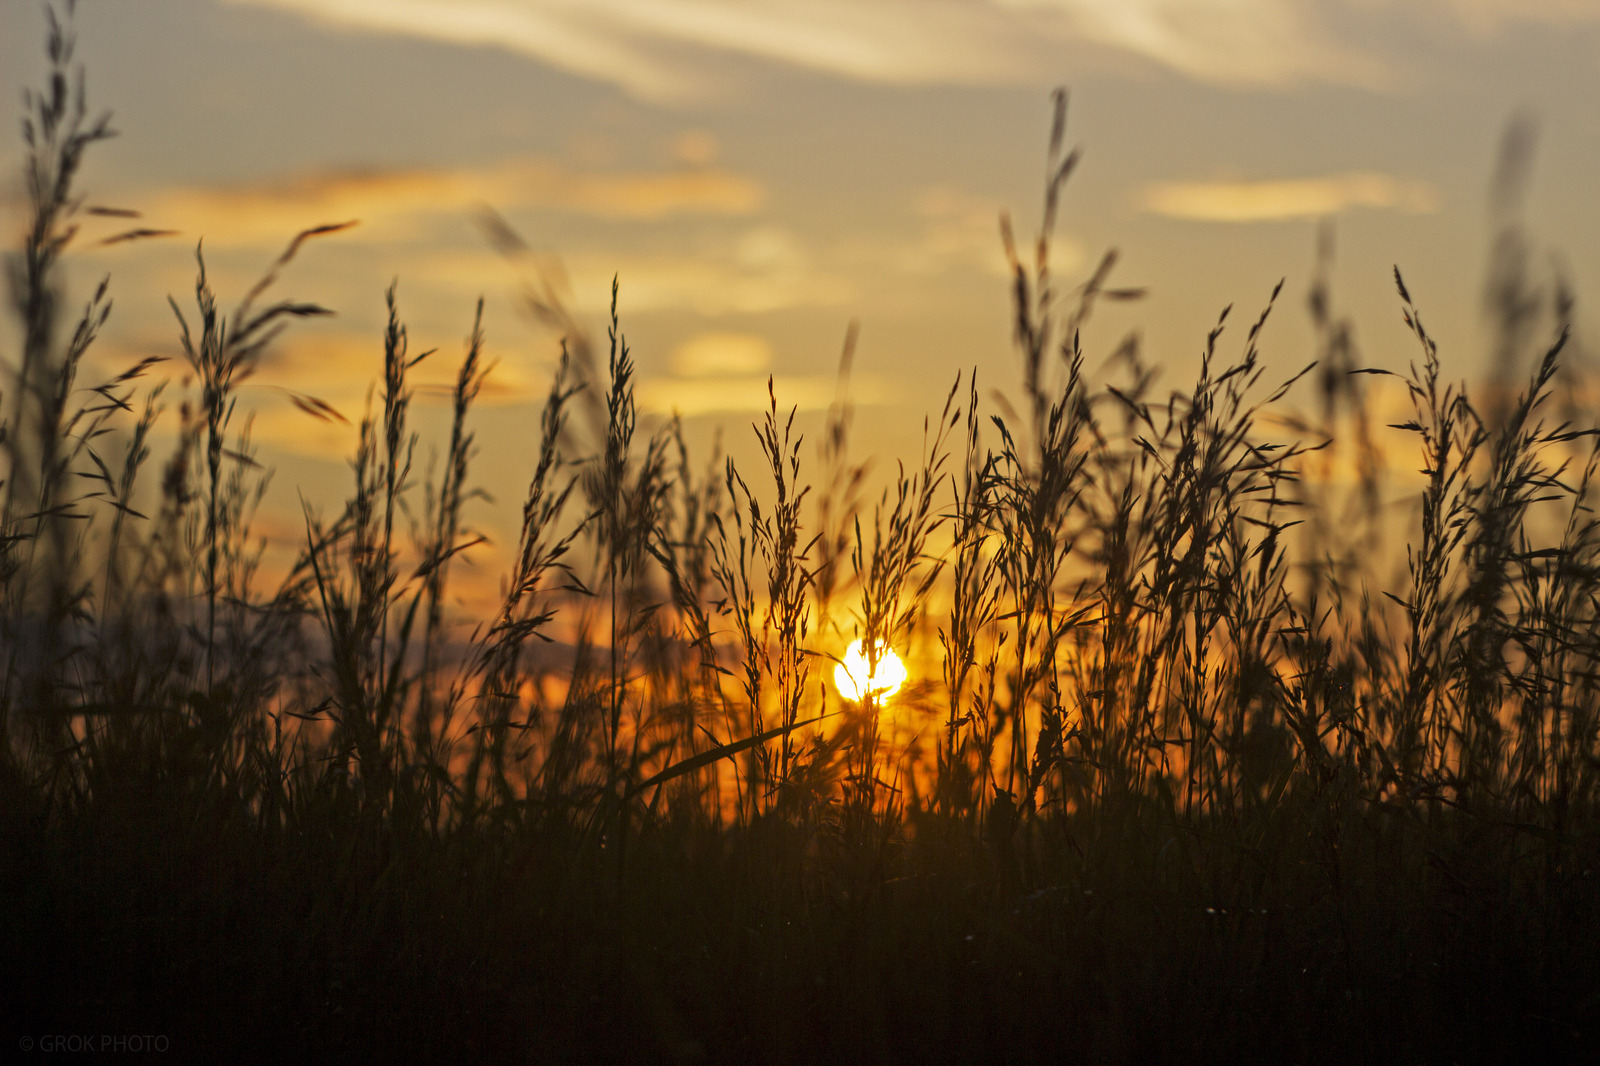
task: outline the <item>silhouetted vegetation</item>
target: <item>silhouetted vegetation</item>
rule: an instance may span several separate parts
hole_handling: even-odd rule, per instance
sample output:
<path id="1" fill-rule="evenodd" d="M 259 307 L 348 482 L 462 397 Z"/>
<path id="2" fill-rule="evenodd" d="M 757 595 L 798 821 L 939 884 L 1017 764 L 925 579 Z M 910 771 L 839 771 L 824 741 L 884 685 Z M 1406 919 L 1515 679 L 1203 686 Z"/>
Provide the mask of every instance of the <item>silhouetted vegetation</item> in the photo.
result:
<path id="1" fill-rule="evenodd" d="M 530 479 L 499 608 L 477 623 L 452 615 L 449 587 L 471 534 L 473 406 L 491 363 L 477 324 L 460 363 L 440 474 L 423 477 L 410 416 L 414 355 L 395 290 L 373 360 L 381 375 L 338 514 L 306 513 L 297 557 L 268 580 L 251 522 L 267 480 L 235 401 L 266 346 L 319 306 L 276 296 L 280 269 L 333 225 L 304 232 L 230 313 L 199 262 L 193 302 L 175 303 L 174 376 L 150 360 L 90 388 L 78 376 L 111 305 L 105 285 L 69 316 L 60 265 L 86 208 L 73 185 L 83 155 L 111 130 L 88 112 L 69 28 L 52 21 L 48 85 L 26 98 L 28 220 L 8 275 L 20 347 L 7 347 L 0 508 L 0 921 L 13 1032 L 163 1032 L 181 1057 L 231 1062 L 289 1055 L 442 1061 L 1468 1061 L 1582 1054 L 1599 1034 L 1600 527 L 1593 515 L 1596 431 L 1549 414 L 1572 301 L 1502 277 L 1498 351 L 1534 369 L 1486 415 L 1447 373 L 1397 270 L 1395 284 L 1418 357 L 1397 382 L 1412 412 L 1382 428 L 1354 347 L 1324 283 L 1312 289 L 1317 361 L 1272 372 L 1258 346 L 1272 302 L 1238 337 L 1224 311 L 1191 388 L 1161 395 L 1135 341 L 1120 345 L 1097 382 L 1086 331 L 1096 304 L 1140 295 L 1111 285 L 1113 255 L 1071 290 L 1051 271 L 1051 236 L 1069 172 L 1063 96 L 1050 135 L 1043 228 L 1027 250 L 1006 229 L 1024 393 L 1014 407 L 985 405 L 977 371 L 954 382 L 917 455 L 875 499 L 850 453 L 847 393 L 830 413 L 818 475 L 780 395 L 755 426 L 766 468 L 691 457 L 678 427 L 641 424 L 615 290 L 608 340 L 596 344 L 545 291 L 527 297 L 564 346 L 527 458 Z M 835 661 L 850 640 L 905 656 L 915 679 L 893 697 L 846 701 L 830 685 Z M 1379 453 L 1405 447 L 1422 456 L 1414 508 L 1395 513 Z M 151 436 L 163 425 L 177 445 L 151 472 Z M 1314 398 L 1315 417 L 1289 417 L 1290 386 Z M 294 395 L 308 417 L 337 417 L 314 396 Z"/>

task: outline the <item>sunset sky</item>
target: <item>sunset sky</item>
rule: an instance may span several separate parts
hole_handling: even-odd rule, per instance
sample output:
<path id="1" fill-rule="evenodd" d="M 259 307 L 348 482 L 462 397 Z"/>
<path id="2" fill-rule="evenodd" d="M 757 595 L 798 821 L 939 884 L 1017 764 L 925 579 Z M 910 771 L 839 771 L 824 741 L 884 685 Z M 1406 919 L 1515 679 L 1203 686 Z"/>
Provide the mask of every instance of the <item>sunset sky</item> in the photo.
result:
<path id="1" fill-rule="evenodd" d="M 1338 247 L 1333 290 L 1368 364 L 1400 369 L 1416 350 L 1399 317 L 1389 269 L 1399 263 L 1454 376 L 1481 374 L 1489 344 L 1480 302 L 1493 231 L 1489 195 L 1501 134 L 1521 114 L 1537 132 L 1525 210 L 1538 277 L 1561 270 L 1578 292 L 1579 337 L 1593 320 L 1585 296 L 1599 291 L 1600 2 L 1575 0 L 84 0 L 77 21 L 92 106 L 112 108 L 120 138 L 94 150 L 82 184 L 91 202 L 142 210 L 145 223 L 184 235 L 81 255 L 74 278 L 83 288 L 109 270 L 117 306 L 100 358 L 107 367 L 178 350 L 166 295 L 192 299 L 195 241 L 202 237 L 224 303 L 230 304 L 300 228 L 357 218 L 360 226 L 306 247 L 279 291 L 334 307 L 338 316 L 294 327 L 251 388 L 260 441 L 281 474 L 275 500 L 292 515 L 295 484 L 343 484 L 352 430 L 314 423 L 269 386 L 314 393 L 357 420 L 367 384 L 380 370 L 384 288 L 396 277 L 415 352 L 438 346 L 427 380 L 452 375 L 478 294 L 488 297 L 489 354 L 500 363 L 480 419 L 481 479 L 500 499 L 505 522 L 530 464 L 534 411 L 554 362 L 555 339 L 516 311 L 515 273 L 474 224 L 475 204 L 489 203 L 570 280 L 571 305 L 600 338 L 614 273 L 647 409 L 684 413 L 698 442 L 719 422 L 742 443 L 770 372 L 784 405 L 825 408 L 846 327 L 859 320 L 857 450 L 908 459 L 957 371 L 977 364 L 981 383 L 1014 394 L 1018 380 L 997 215 L 1010 209 L 1023 235 L 1036 226 L 1053 86 L 1071 90 L 1068 140 L 1085 150 L 1064 202 L 1056 268 L 1074 283 L 1112 246 L 1121 251 L 1115 282 L 1149 289 L 1148 299 L 1097 312 L 1086 347 L 1103 355 L 1135 327 L 1168 386 L 1183 385 L 1222 306 L 1249 322 L 1281 276 L 1289 279 L 1263 351 L 1284 378 L 1313 358 L 1305 301 L 1320 219 L 1331 219 Z M 44 20 L 38 3 L 0 2 L 0 69 L 12 91 L 39 81 Z M 0 143 L 8 231 L 20 216 L 19 138 Z"/>

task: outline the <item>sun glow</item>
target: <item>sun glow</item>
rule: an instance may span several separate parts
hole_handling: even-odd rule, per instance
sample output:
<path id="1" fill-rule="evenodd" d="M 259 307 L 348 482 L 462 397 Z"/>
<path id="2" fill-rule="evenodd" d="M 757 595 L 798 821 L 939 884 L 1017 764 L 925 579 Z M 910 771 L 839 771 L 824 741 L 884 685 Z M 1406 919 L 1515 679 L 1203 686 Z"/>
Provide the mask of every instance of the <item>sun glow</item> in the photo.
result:
<path id="1" fill-rule="evenodd" d="M 907 670 L 898 655 L 887 647 L 879 649 L 876 670 L 871 670 L 861 640 L 852 643 L 834 673 L 834 683 L 841 696 L 852 701 L 860 701 L 867 696 L 881 700 L 894 694 L 908 678 Z"/>

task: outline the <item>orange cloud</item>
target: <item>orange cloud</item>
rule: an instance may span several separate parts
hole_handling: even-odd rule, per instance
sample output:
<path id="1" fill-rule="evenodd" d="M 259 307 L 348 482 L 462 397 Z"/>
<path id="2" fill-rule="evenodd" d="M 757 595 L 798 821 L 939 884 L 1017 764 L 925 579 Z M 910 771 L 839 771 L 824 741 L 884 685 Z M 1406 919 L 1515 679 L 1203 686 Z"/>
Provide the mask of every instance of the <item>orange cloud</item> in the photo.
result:
<path id="1" fill-rule="evenodd" d="M 744 333 L 710 332 L 699 334 L 678 346 L 671 356 L 671 366 L 677 377 L 702 378 L 723 375 L 759 375 L 768 369 L 772 361 L 772 350 L 767 340 L 759 335 Z"/>
<path id="2" fill-rule="evenodd" d="M 765 195 L 761 184 L 750 178 L 706 165 L 668 171 L 633 173 L 576 171 L 546 160 L 517 160 L 483 171 L 340 172 L 313 174 L 274 184 L 163 189 L 141 202 L 145 218 L 217 245 L 281 244 L 286 236 L 320 222 L 358 218 L 364 225 L 341 239 L 383 240 L 410 234 L 428 216 L 461 212 L 487 200 L 504 209 L 533 208 L 573 212 L 611 219 L 656 219 L 675 214 L 744 215 L 759 209 Z"/>
<path id="3" fill-rule="evenodd" d="M 1353 207 L 1393 209 L 1414 213 L 1428 213 L 1437 210 L 1437 196 L 1432 186 L 1423 182 L 1399 180 L 1383 174 L 1362 172 L 1315 178 L 1258 181 L 1164 182 L 1147 185 L 1139 198 L 1142 211 L 1180 219 L 1217 222 L 1257 222 L 1319 217 L 1339 213 Z"/>

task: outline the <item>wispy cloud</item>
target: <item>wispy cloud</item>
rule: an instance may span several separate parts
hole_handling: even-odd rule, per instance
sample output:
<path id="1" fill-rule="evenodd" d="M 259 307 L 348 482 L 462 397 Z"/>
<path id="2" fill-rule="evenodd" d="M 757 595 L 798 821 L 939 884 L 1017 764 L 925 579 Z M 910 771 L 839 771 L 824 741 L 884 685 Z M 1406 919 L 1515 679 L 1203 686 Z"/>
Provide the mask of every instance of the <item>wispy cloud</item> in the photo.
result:
<path id="1" fill-rule="evenodd" d="M 294 11 L 324 24 L 437 39 L 465 45 L 499 47 L 529 55 L 556 68 L 618 85 L 641 98 L 669 99 L 700 95 L 708 86 L 700 56 L 684 56 L 683 48 L 764 59 L 869 80 L 906 83 L 938 81 L 991 82 L 1015 63 L 1018 27 L 988 0 L 880 0 L 871 4 L 847 0 L 230 0 Z"/>
<path id="2" fill-rule="evenodd" d="M 389 239 L 409 232 L 427 216 L 461 211 L 485 200 L 503 209 L 544 208 L 612 219 L 654 219 L 672 215 L 746 215 L 761 207 L 765 189 L 754 179 L 711 166 L 695 166 L 655 172 L 604 172 L 575 170 L 545 159 L 514 160 L 481 172 L 440 170 L 320 173 L 275 183 L 226 187 L 168 188 L 141 200 L 144 217 L 194 236 L 205 236 L 212 245 L 276 244 L 308 225 L 359 217 L 366 225 L 349 236 L 353 239 Z"/>
<path id="3" fill-rule="evenodd" d="M 1399 210 L 1411 213 L 1428 213 L 1437 209 L 1437 194 L 1426 182 L 1400 180 L 1383 174 L 1361 172 L 1321 177 L 1262 181 L 1164 182 L 1147 185 L 1139 196 L 1139 208 L 1146 212 L 1187 220 L 1236 223 L 1274 221 L 1325 216 L 1356 207 Z"/>
<path id="4" fill-rule="evenodd" d="M 1334 38 L 1319 15 L 1333 0 L 764 0 L 230 0 L 290 10 L 327 25 L 509 49 L 568 72 L 610 83 L 646 99 L 669 100 L 702 95 L 716 86 L 704 59 L 718 55 L 758 59 L 861 80 L 899 84 L 1024 84 L 1057 80 L 1066 49 L 1086 46 L 1130 54 L 1203 81 L 1231 84 L 1325 81 L 1372 84 L 1387 76 L 1371 51 Z"/>
<path id="5" fill-rule="evenodd" d="M 795 231 L 782 225 L 766 223 L 703 242 L 689 251 L 653 252 L 586 250 L 565 257 L 575 293 L 609 293 L 611 277 L 620 276 L 625 305 L 633 310 L 686 309 L 710 317 L 732 314 L 757 314 L 799 306 L 822 307 L 846 305 L 858 297 L 861 284 L 832 257 L 809 246 Z"/>
<path id="6" fill-rule="evenodd" d="M 1558 27 L 1600 25 L 1600 7 L 1591 0 L 1433 0 L 1429 6 L 1443 9 L 1447 15 L 1481 33 L 1492 34 L 1508 24 L 1539 24 Z"/>
<path id="7" fill-rule="evenodd" d="M 920 189 L 912 199 L 912 209 L 921 227 L 920 236 L 899 249 L 894 265 L 905 273 L 919 275 L 939 273 L 957 266 L 971 267 L 998 277 L 1009 277 L 1000 234 L 999 219 L 1006 206 L 997 199 L 979 196 L 954 186 L 936 185 Z M 1068 234 L 1060 236 L 1058 264 L 1069 269 L 1077 257 L 1076 243 Z"/>
<path id="8" fill-rule="evenodd" d="M 1337 38 L 1329 29 L 1320 9 L 1334 5 L 1309 0 L 989 0 L 995 7 L 1009 10 L 1060 40 L 1082 40 L 1141 58 L 1202 82 L 1221 84 L 1290 84 L 1319 81 L 1375 86 L 1391 80 L 1384 64 L 1369 51 Z"/>

